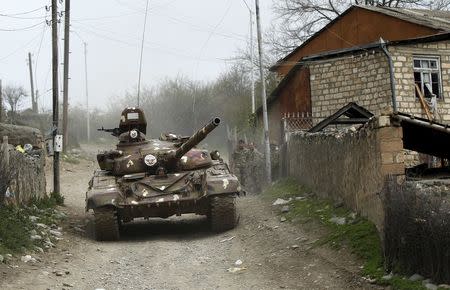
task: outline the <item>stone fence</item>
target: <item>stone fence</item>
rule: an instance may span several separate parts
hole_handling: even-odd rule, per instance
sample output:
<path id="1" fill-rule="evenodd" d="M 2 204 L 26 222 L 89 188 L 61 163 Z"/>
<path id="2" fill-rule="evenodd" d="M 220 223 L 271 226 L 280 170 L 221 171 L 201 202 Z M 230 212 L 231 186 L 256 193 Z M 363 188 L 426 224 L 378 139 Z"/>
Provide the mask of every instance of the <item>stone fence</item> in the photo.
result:
<path id="1" fill-rule="evenodd" d="M 35 148 L 27 153 L 23 153 L 15 149 L 15 147 L 8 142 L 8 136 L 3 136 L 3 141 L 1 145 L 0 158 L 0 203 L 23 204 L 34 198 L 44 197 L 46 194 L 46 182 L 44 169 L 45 165 L 45 153 L 43 149 Z"/>
<path id="2" fill-rule="evenodd" d="M 321 198 L 331 199 L 337 202 L 343 202 L 347 207 L 364 216 L 374 222 L 381 234 L 384 228 L 384 209 L 381 194 L 387 175 L 397 175 L 404 179 L 404 169 L 402 133 L 402 128 L 390 126 L 388 117 L 381 117 L 358 129 L 354 127 L 330 132 L 308 133 L 299 133 L 292 136 L 287 146 L 288 174 L 302 184 L 306 185 Z"/>

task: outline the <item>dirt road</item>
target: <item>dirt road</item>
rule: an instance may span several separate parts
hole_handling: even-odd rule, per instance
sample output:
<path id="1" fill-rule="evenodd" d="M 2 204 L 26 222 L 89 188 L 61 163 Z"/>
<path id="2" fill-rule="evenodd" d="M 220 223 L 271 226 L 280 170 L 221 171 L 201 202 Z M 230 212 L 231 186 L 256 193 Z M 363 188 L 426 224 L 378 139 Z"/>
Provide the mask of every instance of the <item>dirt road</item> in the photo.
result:
<path id="1" fill-rule="evenodd" d="M 84 196 L 90 176 L 96 165 L 93 161 L 83 160 L 79 165 L 63 164 L 62 179 L 62 189 L 66 199 L 66 208 L 69 218 L 64 228 L 63 240 L 49 253 L 41 255 L 42 261 L 32 265 L 16 261 L 18 267 L 4 269 L 0 289 L 281 289 L 367 289 L 373 287 L 363 283 L 357 274 L 361 265 L 345 251 L 335 252 L 324 249 L 309 250 L 309 243 L 316 238 L 315 233 L 310 231 L 305 232 L 287 223 L 281 223 L 269 205 L 256 196 L 250 196 L 238 199 L 238 205 L 241 215 L 241 221 L 238 228 L 223 234 L 214 234 L 208 231 L 206 220 L 202 217 L 190 216 L 182 218 L 158 219 L 145 222 L 137 222 L 126 227 L 120 242 L 96 242 L 80 231 L 79 227 L 84 228 Z M 226 270 L 235 267 L 246 268 L 236 273 L 231 273 Z M 236 260 L 241 260 L 243 265 L 235 266 Z"/>

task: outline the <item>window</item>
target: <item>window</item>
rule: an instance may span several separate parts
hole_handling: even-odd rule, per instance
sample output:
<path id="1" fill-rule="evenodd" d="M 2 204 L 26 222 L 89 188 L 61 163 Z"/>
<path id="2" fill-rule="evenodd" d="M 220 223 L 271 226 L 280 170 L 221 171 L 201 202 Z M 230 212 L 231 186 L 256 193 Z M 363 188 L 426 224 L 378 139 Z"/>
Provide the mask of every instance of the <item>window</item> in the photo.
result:
<path id="1" fill-rule="evenodd" d="M 139 118 L 139 114 L 137 113 L 127 113 L 127 119 L 130 120 L 138 120 Z"/>
<path id="2" fill-rule="evenodd" d="M 438 98 L 442 97 L 440 74 L 440 66 L 438 57 L 414 57 L 413 63 L 414 67 L 414 80 L 424 94 L 425 98 L 431 98 L 433 94 Z M 416 90 L 415 92 L 417 99 L 419 96 Z"/>

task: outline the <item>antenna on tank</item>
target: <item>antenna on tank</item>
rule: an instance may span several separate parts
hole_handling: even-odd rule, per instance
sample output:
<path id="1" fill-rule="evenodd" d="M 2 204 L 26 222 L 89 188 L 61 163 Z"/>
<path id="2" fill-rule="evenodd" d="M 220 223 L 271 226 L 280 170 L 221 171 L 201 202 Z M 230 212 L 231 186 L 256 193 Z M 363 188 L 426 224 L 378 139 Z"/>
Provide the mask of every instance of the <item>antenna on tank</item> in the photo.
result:
<path id="1" fill-rule="evenodd" d="M 139 70 L 138 82 L 137 101 L 137 105 L 139 108 L 140 104 L 140 92 L 141 82 L 142 66 L 143 54 L 145 38 L 146 25 L 148 13 L 149 0 L 147 0 L 146 3 L 145 15 L 144 19 L 143 32 L 142 36 L 140 53 Z"/>

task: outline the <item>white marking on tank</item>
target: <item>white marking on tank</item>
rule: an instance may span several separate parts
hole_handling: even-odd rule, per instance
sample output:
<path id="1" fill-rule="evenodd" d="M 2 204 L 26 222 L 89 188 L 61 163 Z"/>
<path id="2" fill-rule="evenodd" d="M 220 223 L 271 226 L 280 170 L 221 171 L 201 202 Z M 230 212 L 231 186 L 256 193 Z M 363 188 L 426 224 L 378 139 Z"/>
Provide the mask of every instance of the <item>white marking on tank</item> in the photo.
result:
<path id="1" fill-rule="evenodd" d="M 166 186 L 162 186 L 158 189 L 163 190 L 167 187 Z"/>
<path id="2" fill-rule="evenodd" d="M 148 194 L 148 191 L 145 189 L 142 190 L 142 194 L 145 198 Z"/>
<path id="3" fill-rule="evenodd" d="M 138 203 L 138 202 L 134 200 L 130 202 L 132 203 L 130 204 L 137 205 Z"/>
<path id="4" fill-rule="evenodd" d="M 179 200 L 179 197 L 176 193 L 173 197 L 173 201 L 175 201 Z"/>
<path id="5" fill-rule="evenodd" d="M 106 189 L 109 191 L 115 191 L 115 188 L 108 188 L 110 189 Z"/>
<path id="6" fill-rule="evenodd" d="M 223 182 L 223 188 L 226 189 L 228 187 L 229 183 L 228 179 L 224 179 L 222 180 Z"/>
<path id="7" fill-rule="evenodd" d="M 134 165 L 134 162 L 131 160 L 129 160 L 126 166 L 128 167 L 126 168 L 128 168 Z"/>
<path id="8" fill-rule="evenodd" d="M 161 198 L 156 201 L 157 203 L 164 202 L 164 198 Z"/>
<path id="9" fill-rule="evenodd" d="M 177 177 L 181 175 L 178 173 L 173 174 Z"/>
<path id="10" fill-rule="evenodd" d="M 183 156 L 181 159 L 181 160 L 183 163 L 187 163 L 188 157 L 187 156 Z"/>
<path id="11" fill-rule="evenodd" d="M 113 205 L 115 203 L 115 199 L 112 199 L 111 202 Z"/>

